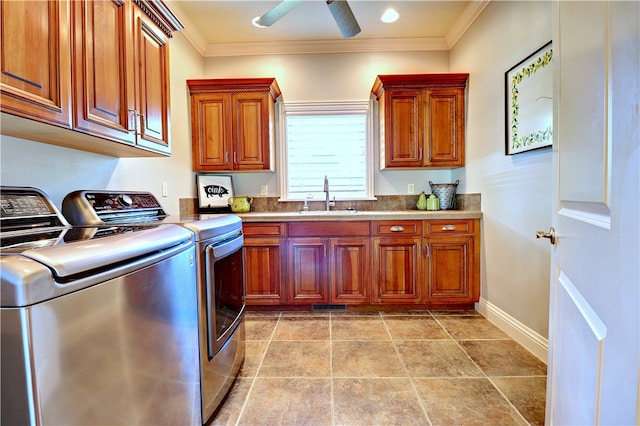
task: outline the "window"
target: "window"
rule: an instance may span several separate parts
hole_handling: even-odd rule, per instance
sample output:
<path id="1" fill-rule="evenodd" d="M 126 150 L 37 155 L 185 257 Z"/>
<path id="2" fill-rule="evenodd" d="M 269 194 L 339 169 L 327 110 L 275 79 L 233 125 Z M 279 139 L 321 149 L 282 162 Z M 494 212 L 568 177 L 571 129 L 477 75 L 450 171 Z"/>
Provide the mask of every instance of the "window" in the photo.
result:
<path id="1" fill-rule="evenodd" d="M 282 135 L 283 133 L 281 187 L 282 199 L 289 200 L 315 199 L 324 200 L 324 176 L 328 177 L 330 196 L 338 200 L 369 199 L 373 198 L 370 139 L 370 106 L 368 102 L 351 103 L 307 103 L 285 104 L 283 108 Z"/>

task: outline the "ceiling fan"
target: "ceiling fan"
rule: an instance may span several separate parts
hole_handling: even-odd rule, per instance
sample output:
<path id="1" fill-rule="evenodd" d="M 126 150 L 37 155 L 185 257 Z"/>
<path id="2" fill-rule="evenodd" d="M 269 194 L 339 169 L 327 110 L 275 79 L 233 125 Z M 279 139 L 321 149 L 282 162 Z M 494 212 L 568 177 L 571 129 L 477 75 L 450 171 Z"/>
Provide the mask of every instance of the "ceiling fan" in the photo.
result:
<path id="1" fill-rule="evenodd" d="M 326 0 L 326 3 L 336 23 L 342 34 L 343 38 L 348 38 L 353 37 L 358 34 L 361 30 L 353 14 L 351 9 L 346 0 Z M 300 3 L 304 0 L 283 0 L 253 22 L 260 26 L 267 27 L 272 25 Z"/>

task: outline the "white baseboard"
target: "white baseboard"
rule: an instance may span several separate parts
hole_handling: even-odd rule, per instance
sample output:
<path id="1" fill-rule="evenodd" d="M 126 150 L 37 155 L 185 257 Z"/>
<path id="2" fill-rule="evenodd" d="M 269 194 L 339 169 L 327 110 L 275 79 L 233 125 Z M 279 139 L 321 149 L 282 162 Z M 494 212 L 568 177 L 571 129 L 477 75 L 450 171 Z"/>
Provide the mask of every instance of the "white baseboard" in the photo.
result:
<path id="1" fill-rule="evenodd" d="M 548 340 L 523 324 L 496 306 L 481 297 L 479 302 L 475 304 L 476 310 L 492 323 L 546 364 L 548 353 Z"/>

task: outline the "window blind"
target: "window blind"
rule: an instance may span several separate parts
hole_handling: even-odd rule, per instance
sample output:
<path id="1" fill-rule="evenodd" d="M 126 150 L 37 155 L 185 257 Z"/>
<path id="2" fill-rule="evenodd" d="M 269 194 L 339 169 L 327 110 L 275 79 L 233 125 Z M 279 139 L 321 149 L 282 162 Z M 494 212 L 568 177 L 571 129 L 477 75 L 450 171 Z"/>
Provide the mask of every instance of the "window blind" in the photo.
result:
<path id="1" fill-rule="evenodd" d="M 368 198 L 367 147 L 367 113 L 360 113 L 286 115 L 287 198 L 294 199 L 324 199 L 323 185 L 325 174 L 329 180 L 330 196 L 340 199 Z"/>

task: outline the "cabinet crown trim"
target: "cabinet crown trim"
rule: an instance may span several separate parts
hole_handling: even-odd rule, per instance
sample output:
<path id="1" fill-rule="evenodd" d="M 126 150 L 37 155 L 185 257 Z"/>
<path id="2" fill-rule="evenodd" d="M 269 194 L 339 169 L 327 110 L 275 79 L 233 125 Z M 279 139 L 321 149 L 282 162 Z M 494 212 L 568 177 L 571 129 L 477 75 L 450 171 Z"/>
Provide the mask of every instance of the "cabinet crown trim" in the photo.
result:
<path id="1" fill-rule="evenodd" d="M 187 84 L 189 88 L 190 95 L 212 93 L 233 93 L 250 92 L 254 93 L 259 92 L 269 92 L 275 100 L 282 94 L 275 78 L 249 78 L 247 79 L 209 79 L 187 80 Z"/>
<path id="2" fill-rule="evenodd" d="M 379 98 L 385 89 L 435 89 L 458 88 L 465 88 L 469 74 L 467 73 L 458 73 L 454 74 L 406 74 L 378 75 L 371 90 L 374 95 Z"/>
<path id="3" fill-rule="evenodd" d="M 173 32 L 182 30 L 184 26 L 179 20 L 171 11 L 162 0 L 133 0 L 136 5 L 157 25 L 164 34 L 171 38 Z"/>

